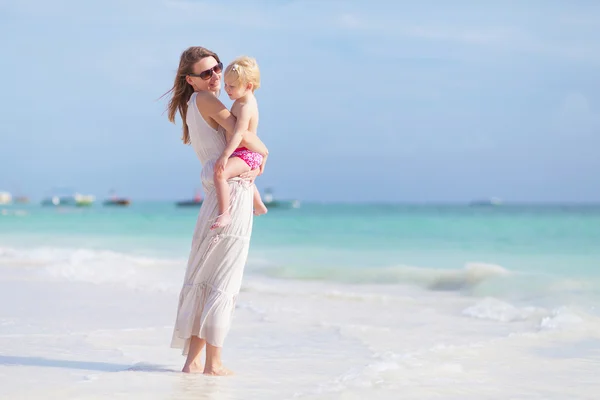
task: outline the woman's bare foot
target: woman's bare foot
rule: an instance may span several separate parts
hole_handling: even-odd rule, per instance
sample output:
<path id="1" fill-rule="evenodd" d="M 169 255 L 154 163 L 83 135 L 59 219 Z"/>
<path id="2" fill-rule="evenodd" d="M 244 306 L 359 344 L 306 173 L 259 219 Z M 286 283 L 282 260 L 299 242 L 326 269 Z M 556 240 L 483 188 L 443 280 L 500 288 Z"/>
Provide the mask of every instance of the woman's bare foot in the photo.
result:
<path id="1" fill-rule="evenodd" d="M 262 202 L 260 203 L 255 205 L 254 208 L 254 215 L 257 216 L 263 215 L 267 213 L 268 211 L 267 207 Z"/>
<path id="2" fill-rule="evenodd" d="M 206 375 L 217 376 L 226 376 L 233 375 L 233 371 L 229 370 L 222 366 L 217 366 L 219 367 L 210 367 L 205 368 L 203 373 Z"/>
<path id="3" fill-rule="evenodd" d="M 188 373 L 201 373 L 203 370 L 203 365 L 200 363 L 193 363 L 189 365 L 185 364 L 181 372 Z"/>
<path id="4" fill-rule="evenodd" d="M 230 213 L 226 212 L 217 217 L 216 221 L 211 225 L 211 230 L 224 227 L 231 223 L 232 219 Z"/>

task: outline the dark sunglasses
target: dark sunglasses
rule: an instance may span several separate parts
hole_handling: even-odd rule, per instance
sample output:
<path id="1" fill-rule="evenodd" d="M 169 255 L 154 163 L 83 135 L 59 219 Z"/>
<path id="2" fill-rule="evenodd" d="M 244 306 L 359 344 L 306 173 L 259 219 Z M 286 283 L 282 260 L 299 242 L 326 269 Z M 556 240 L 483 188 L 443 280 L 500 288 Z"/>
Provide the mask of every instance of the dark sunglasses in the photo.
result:
<path id="1" fill-rule="evenodd" d="M 189 76 L 202 78 L 200 79 L 205 80 L 206 80 L 210 79 L 213 75 L 213 73 L 219 73 L 222 71 L 223 65 L 220 61 L 218 64 L 217 64 L 213 67 L 207 70 L 201 72 L 197 74 L 192 73 L 188 74 Z"/>

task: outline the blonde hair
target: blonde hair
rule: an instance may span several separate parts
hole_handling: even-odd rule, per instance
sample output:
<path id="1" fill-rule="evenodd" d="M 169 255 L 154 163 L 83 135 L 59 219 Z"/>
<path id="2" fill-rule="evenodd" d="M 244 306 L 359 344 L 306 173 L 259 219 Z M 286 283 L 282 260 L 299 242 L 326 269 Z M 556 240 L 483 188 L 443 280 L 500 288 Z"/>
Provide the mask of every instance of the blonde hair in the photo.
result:
<path id="1" fill-rule="evenodd" d="M 253 86 L 253 91 L 260 87 L 260 71 L 257 63 L 254 58 L 246 56 L 241 56 L 232 61 L 226 68 L 224 74 L 225 79 L 230 80 L 233 84 L 244 85 L 251 83 Z"/>
<path id="2" fill-rule="evenodd" d="M 171 93 L 171 98 L 167 106 L 168 114 L 168 118 L 170 122 L 175 123 L 175 116 L 177 111 L 179 111 L 183 124 L 183 131 L 182 140 L 184 144 L 190 144 L 189 130 L 186 121 L 186 115 L 188 107 L 187 103 L 194 90 L 192 86 L 186 81 L 186 76 L 193 73 L 193 68 L 196 63 L 202 59 L 208 57 L 214 57 L 218 63 L 220 60 L 217 54 L 205 48 L 197 46 L 187 48 L 181 55 L 179 65 L 173 87 L 167 92 L 163 96 Z"/>

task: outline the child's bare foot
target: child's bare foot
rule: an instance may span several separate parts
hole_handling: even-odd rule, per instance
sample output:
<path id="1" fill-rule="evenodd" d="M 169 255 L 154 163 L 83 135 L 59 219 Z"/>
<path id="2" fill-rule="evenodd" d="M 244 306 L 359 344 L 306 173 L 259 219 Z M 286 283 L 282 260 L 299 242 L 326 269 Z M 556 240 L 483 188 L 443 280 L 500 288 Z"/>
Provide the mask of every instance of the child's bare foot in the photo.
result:
<path id="1" fill-rule="evenodd" d="M 229 212 L 224 212 L 226 213 L 221 214 L 211 226 L 211 230 L 224 227 L 231 223 L 232 218 Z"/>
<path id="2" fill-rule="evenodd" d="M 268 211 L 267 207 L 262 202 L 259 204 L 254 206 L 254 215 L 257 216 L 263 215 L 267 213 Z"/>
<path id="3" fill-rule="evenodd" d="M 232 371 L 222 366 L 217 367 L 209 368 L 210 367 L 205 368 L 203 373 L 206 375 L 217 376 L 224 376 L 233 375 Z"/>

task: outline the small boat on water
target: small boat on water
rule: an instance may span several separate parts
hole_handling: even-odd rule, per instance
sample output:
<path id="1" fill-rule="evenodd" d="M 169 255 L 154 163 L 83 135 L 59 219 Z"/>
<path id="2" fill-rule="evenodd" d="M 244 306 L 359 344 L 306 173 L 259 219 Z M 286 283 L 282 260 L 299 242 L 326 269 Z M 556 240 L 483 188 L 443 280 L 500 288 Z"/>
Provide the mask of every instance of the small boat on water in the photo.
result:
<path id="1" fill-rule="evenodd" d="M 275 208 L 300 208 L 300 200 L 277 200 L 274 198 L 272 189 L 267 188 L 262 198 L 265 205 L 268 209 Z"/>
<path id="2" fill-rule="evenodd" d="M 42 200 L 41 204 L 44 206 L 68 206 L 85 207 L 93 205 L 95 201 L 95 196 L 91 195 L 85 195 L 78 193 L 72 194 L 56 194 L 46 198 Z"/>
<path id="3" fill-rule="evenodd" d="M 266 189 L 265 193 L 262 197 L 263 201 L 265 205 L 268 209 L 275 208 L 300 208 L 300 200 L 278 200 L 274 199 L 273 192 L 271 189 Z M 198 207 L 202 205 L 203 199 L 199 191 L 196 191 L 194 198 L 191 200 L 187 200 L 176 202 L 177 207 Z"/>
<path id="4" fill-rule="evenodd" d="M 29 198 L 26 196 L 24 196 L 20 195 L 22 196 L 17 196 L 14 198 L 14 202 L 18 204 L 25 204 L 29 203 Z"/>
<path id="5" fill-rule="evenodd" d="M 196 190 L 193 199 L 189 200 L 185 200 L 177 202 L 176 201 L 176 206 L 179 207 L 199 207 L 202 205 L 203 199 L 201 195 L 199 190 Z"/>
<path id="6" fill-rule="evenodd" d="M 492 197 L 487 199 L 474 200 L 469 203 L 470 206 L 487 206 L 485 207 L 492 206 L 498 206 L 502 204 L 502 200 L 496 197 Z"/>
<path id="7" fill-rule="evenodd" d="M 44 206 L 57 206 L 74 205 L 74 201 L 72 197 L 68 196 L 52 196 L 42 200 L 41 204 Z"/>
<path id="8" fill-rule="evenodd" d="M 104 207 L 105 206 L 129 206 L 131 203 L 130 199 L 122 197 L 118 197 L 115 192 L 116 191 L 111 191 L 111 197 L 103 202 Z"/>
<path id="9" fill-rule="evenodd" d="M 9 192 L 1 192 L 0 190 L 0 204 L 7 204 L 11 203 L 18 204 L 25 204 L 29 203 L 29 198 L 26 196 L 22 194 L 22 192 L 18 186 L 13 190 L 12 194 Z M 3 197 L 8 197 L 8 202 L 5 201 L 7 200 L 3 200 Z"/>
<path id="10" fill-rule="evenodd" d="M 75 199 L 75 205 L 79 207 L 91 206 L 94 202 L 95 200 L 95 196 L 91 195 L 84 195 L 77 193 L 76 193 L 74 197 Z"/>
<path id="11" fill-rule="evenodd" d="M 126 206 L 130 205 L 131 201 L 129 199 L 123 198 L 120 198 L 116 199 L 109 199 L 104 201 L 103 204 L 105 206 Z"/>
<path id="12" fill-rule="evenodd" d="M 12 201 L 12 195 L 8 192 L 0 192 L 0 205 L 10 204 Z"/>

